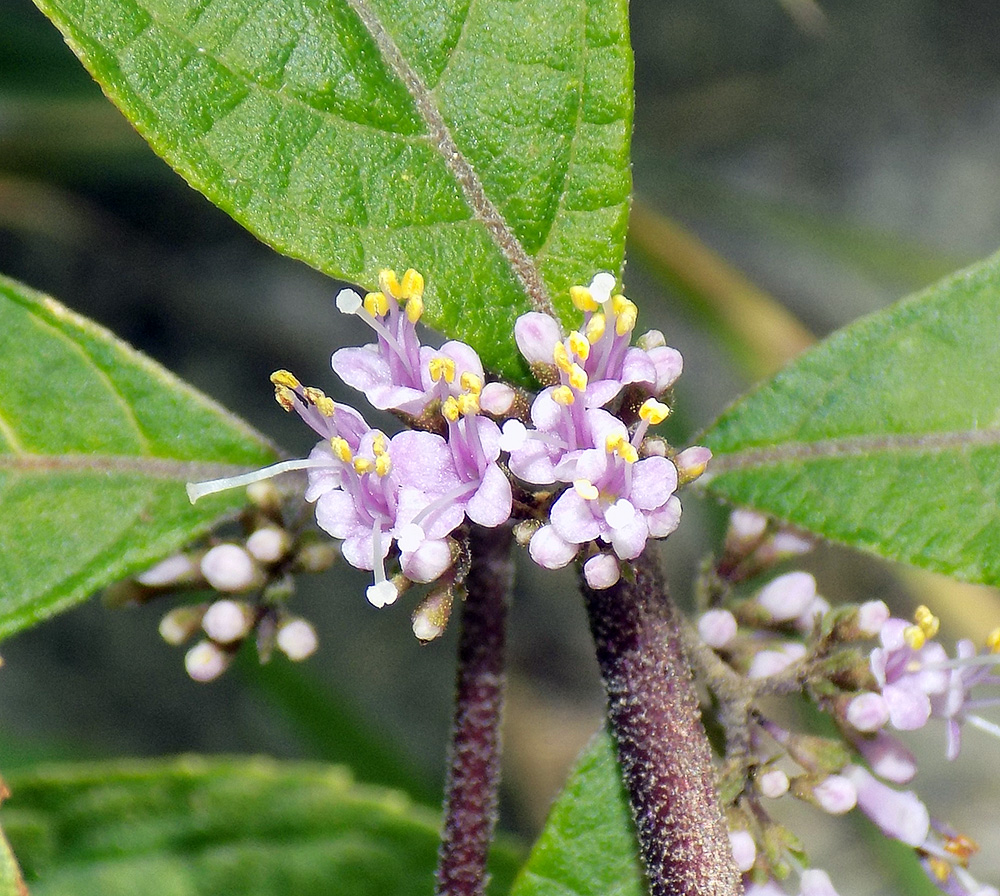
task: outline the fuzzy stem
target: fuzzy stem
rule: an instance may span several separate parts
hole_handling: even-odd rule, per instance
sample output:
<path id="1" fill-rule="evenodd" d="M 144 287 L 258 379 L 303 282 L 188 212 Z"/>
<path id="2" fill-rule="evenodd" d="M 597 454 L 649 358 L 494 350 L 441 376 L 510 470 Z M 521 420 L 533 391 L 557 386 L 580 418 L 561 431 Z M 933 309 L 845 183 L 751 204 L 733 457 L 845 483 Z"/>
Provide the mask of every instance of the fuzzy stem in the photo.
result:
<path id="1" fill-rule="evenodd" d="M 690 667 L 683 649 L 677 614 L 667 594 L 654 554 L 648 550 L 635 563 L 635 582 L 623 578 L 612 588 L 596 591 L 582 585 L 609 705 L 609 716 L 625 785 L 628 790 L 639 842 L 652 896 L 738 896 L 743 890 L 733 860 L 726 827 L 716 794 L 709 742 L 702 727 Z"/>
<path id="2" fill-rule="evenodd" d="M 512 539 L 509 527 L 487 530 L 473 526 L 470 537 L 472 562 L 466 582 L 467 594 L 463 609 L 457 675 L 456 702 L 446 790 L 445 819 L 436 878 L 438 896 L 482 896 L 485 892 L 487 855 L 496 820 L 499 777 L 500 733 L 504 684 L 504 653 L 507 598 L 512 576 L 510 553 Z"/>

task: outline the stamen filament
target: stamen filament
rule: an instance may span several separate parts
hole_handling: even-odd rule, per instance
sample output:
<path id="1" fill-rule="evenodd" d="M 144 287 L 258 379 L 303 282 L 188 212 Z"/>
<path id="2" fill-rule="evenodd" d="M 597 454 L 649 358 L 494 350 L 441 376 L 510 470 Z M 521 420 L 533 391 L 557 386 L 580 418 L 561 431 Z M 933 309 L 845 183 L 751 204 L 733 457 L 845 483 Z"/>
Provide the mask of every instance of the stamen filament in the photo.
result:
<path id="1" fill-rule="evenodd" d="M 192 504 L 204 496 L 251 484 L 260 481 L 268 479 L 285 472 L 296 470 L 329 466 L 329 460 L 322 458 L 304 458 L 284 461 L 253 471 L 244 474 L 196 483 L 187 483 L 186 490 Z"/>

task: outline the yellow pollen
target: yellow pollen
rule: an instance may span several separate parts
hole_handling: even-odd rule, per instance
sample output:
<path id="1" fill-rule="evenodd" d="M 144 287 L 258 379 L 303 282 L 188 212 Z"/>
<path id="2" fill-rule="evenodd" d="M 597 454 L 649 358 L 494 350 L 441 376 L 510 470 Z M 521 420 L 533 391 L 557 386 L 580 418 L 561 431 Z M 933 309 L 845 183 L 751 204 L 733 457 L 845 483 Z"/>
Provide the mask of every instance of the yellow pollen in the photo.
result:
<path id="1" fill-rule="evenodd" d="M 927 638 L 933 638 L 938 632 L 940 625 L 940 620 L 925 606 L 921 605 L 915 610 L 914 619 Z"/>
<path id="2" fill-rule="evenodd" d="M 483 384 L 483 380 L 476 374 L 467 371 L 461 375 L 460 383 L 462 388 L 468 392 L 478 396 L 482 392 Z"/>
<path id="3" fill-rule="evenodd" d="M 920 650 L 925 644 L 927 639 L 924 631 L 917 625 L 911 625 L 906 628 L 903 633 L 903 640 L 912 650 Z"/>
<path id="4" fill-rule="evenodd" d="M 287 370 L 281 369 L 272 373 L 269 380 L 276 386 L 283 386 L 292 389 L 298 388 L 300 384 L 296 377 Z"/>
<path id="5" fill-rule="evenodd" d="M 602 337 L 606 328 L 606 319 L 604 314 L 594 314 L 586 325 L 585 332 L 586 337 L 591 345 L 599 341 Z"/>
<path id="6" fill-rule="evenodd" d="M 612 454 L 616 453 L 619 447 L 626 439 L 619 433 L 614 433 L 607 436 L 605 445 L 607 453 Z"/>
<path id="7" fill-rule="evenodd" d="M 455 422 L 459 419 L 460 413 L 460 409 L 458 401 L 450 395 L 443 403 L 441 408 L 442 414 L 449 422 Z"/>
<path id="8" fill-rule="evenodd" d="M 389 456 L 386 452 L 377 456 L 375 462 L 375 472 L 379 477 L 383 477 L 388 474 L 391 468 L 391 461 Z"/>
<path id="9" fill-rule="evenodd" d="M 387 314 L 389 309 L 387 297 L 383 292 L 371 292 L 366 295 L 363 302 L 366 312 L 373 317 L 383 316 Z"/>
<path id="10" fill-rule="evenodd" d="M 942 883 L 947 880 L 951 872 L 950 863 L 941 858 L 935 857 L 928 857 L 928 867 L 938 881 Z"/>
<path id="11" fill-rule="evenodd" d="M 670 409 L 667 405 L 650 398 L 643 403 L 639 410 L 640 419 L 647 421 L 652 425 L 657 425 L 665 420 L 670 413 Z"/>
<path id="12" fill-rule="evenodd" d="M 588 480 L 584 479 L 576 479 L 573 484 L 574 488 L 579 495 L 586 500 L 596 500 L 599 496 L 599 491 L 596 486 Z"/>
<path id="13" fill-rule="evenodd" d="M 412 295 L 406 302 L 405 309 L 407 317 L 411 323 L 416 323 L 420 318 L 424 309 L 424 304 L 422 298 L 418 295 Z"/>
<path id="14" fill-rule="evenodd" d="M 363 457 L 356 457 L 353 462 L 354 469 L 357 473 L 363 475 L 371 472 L 377 467 L 371 459 Z"/>
<path id="15" fill-rule="evenodd" d="M 575 400 L 573 392 L 569 386 L 561 385 L 552 390 L 552 399 L 558 404 L 565 406 L 573 404 Z"/>
<path id="16" fill-rule="evenodd" d="M 406 270 L 399 286 L 401 298 L 407 302 L 421 298 L 424 290 L 424 279 L 422 275 L 414 269 L 411 268 Z"/>
<path id="17" fill-rule="evenodd" d="M 379 286 L 382 291 L 391 295 L 398 300 L 401 295 L 401 288 L 398 280 L 395 271 L 391 269 L 383 269 L 379 271 L 378 278 Z"/>
<path id="18" fill-rule="evenodd" d="M 624 442 L 618 449 L 617 453 L 625 461 L 630 464 L 637 462 L 638 458 L 638 453 L 636 448 L 628 442 Z"/>
<path id="19" fill-rule="evenodd" d="M 588 376 L 582 367 L 578 364 L 573 364 L 568 372 L 570 385 L 575 389 L 579 391 L 583 391 L 587 388 L 588 380 Z"/>
<path id="20" fill-rule="evenodd" d="M 1000 626 L 989 633 L 985 643 L 987 648 L 993 653 L 1000 653 Z"/>
<path id="21" fill-rule="evenodd" d="M 303 391 L 304 396 L 310 403 L 314 405 L 321 414 L 326 417 L 332 417 L 334 414 L 335 406 L 334 402 L 319 389 L 315 387 L 306 387 Z"/>
<path id="22" fill-rule="evenodd" d="M 333 453 L 338 459 L 345 463 L 351 462 L 353 458 L 349 445 L 345 439 L 336 436 L 331 438 L 330 442 Z"/>
<path id="23" fill-rule="evenodd" d="M 574 331 L 570 335 L 568 340 L 571 351 L 582 361 L 586 361 L 589 356 L 591 346 L 589 341 L 586 336 L 578 332 Z"/>
<path id="24" fill-rule="evenodd" d="M 563 343 L 560 341 L 555 343 L 553 350 L 553 359 L 555 364 L 563 371 L 569 373 L 572 366 L 572 362 L 569 357 L 568 351 Z"/>
<path id="25" fill-rule="evenodd" d="M 373 454 L 378 457 L 386 454 L 387 448 L 387 444 L 386 437 L 380 432 L 373 438 L 372 448 Z"/>
<path id="26" fill-rule="evenodd" d="M 478 414 L 480 411 L 479 399 L 477 395 L 470 393 L 464 393 L 457 398 L 458 411 L 463 415 Z"/>
<path id="27" fill-rule="evenodd" d="M 570 296 L 574 305 L 578 310 L 592 312 L 596 311 L 599 307 L 588 288 L 583 286 L 574 286 L 570 288 Z"/>
<path id="28" fill-rule="evenodd" d="M 969 859 L 979 851 L 979 845 L 971 838 L 963 834 L 958 834 L 947 839 L 944 844 L 944 848 L 947 852 L 956 857 L 963 866 L 967 866 Z"/>
<path id="29" fill-rule="evenodd" d="M 634 329 L 637 318 L 637 308 L 631 301 L 621 295 L 617 295 L 612 298 L 612 306 L 616 316 L 615 328 L 617 335 L 623 336 L 630 332 Z"/>
<path id="30" fill-rule="evenodd" d="M 453 383 L 455 376 L 455 363 L 452 359 L 442 356 L 438 356 L 431 359 L 428 365 L 431 378 L 433 382 L 437 382 L 442 379 L 449 384 Z"/>
<path id="31" fill-rule="evenodd" d="M 280 384 L 275 386 L 275 399 L 285 411 L 290 412 L 294 409 L 294 392 L 289 388 Z"/>

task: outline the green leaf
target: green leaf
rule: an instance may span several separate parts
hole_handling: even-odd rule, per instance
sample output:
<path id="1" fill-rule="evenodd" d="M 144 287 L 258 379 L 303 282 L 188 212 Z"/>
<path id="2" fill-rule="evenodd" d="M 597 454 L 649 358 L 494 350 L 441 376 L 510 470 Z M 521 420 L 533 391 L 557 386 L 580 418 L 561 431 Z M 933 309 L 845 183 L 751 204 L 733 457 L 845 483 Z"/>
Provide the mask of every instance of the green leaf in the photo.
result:
<path id="1" fill-rule="evenodd" d="M 838 332 L 723 414 L 702 438 L 716 455 L 709 467 L 708 490 L 737 504 L 754 507 L 826 538 L 973 582 L 1000 583 L 1000 258 L 995 256 Z"/>
<path id="2" fill-rule="evenodd" d="M 274 458 L 273 450 L 247 426 L 92 322 L 82 319 L 52 299 L 0 277 L 0 517 L 0 639 L 82 601 L 96 589 L 147 566 L 209 529 L 221 516 L 245 503 L 243 492 L 220 495 L 191 507 L 183 483 L 265 464 Z"/>
<path id="3" fill-rule="evenodd" d="M 438 813 L 415 806 L 397 792 L 356 785 L 343 768 L 257 759 L 215 759 L 186 757 L 175 760 L 69 765 L 10 778 L 12 796 L 2 811 L 3 822 L 30 884 L 32 896 L 119 896 L 156 892 L 156 896 L 274 896 L 279 893 L 300 896 L 431 896 L 438 841 Z M 494 849 L 494 894 L 506 890 L 516 867 L 516 854 Z"/>
<path id="4" fill-rule="evenodd" d="M 602 732 L 588 747 L 553 807 L 545 827 L 528 860 L 515 881 L 510 896 L 647 896 L 648 888 L 641 868 L 630 811 L 609 734 Z"/>
<path id="5" fill-rule="evenodd" d="M 268 0 L 36 0 L 103 88 L 159 154 L 197 189 L 273 247 L 336 276 L 373 288 L 380 267 L 417 267 L 428 281 L 426 322 L 477 347 L 487 366 L 512 376 L 526 375 L 510 336 L 515 316 L 533 307 L 573 316 L 567 287 L 588 281 L 597 269 L 619 271 L 623 257 L 630 180 L 631 58 L 625 0 L 432 0 Z"/>

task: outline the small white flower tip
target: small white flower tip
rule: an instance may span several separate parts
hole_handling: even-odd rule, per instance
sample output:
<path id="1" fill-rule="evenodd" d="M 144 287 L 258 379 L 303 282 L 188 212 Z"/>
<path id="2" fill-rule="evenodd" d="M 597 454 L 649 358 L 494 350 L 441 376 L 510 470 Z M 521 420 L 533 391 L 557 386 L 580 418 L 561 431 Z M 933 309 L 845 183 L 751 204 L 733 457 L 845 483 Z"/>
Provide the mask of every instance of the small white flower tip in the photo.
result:
<path id="1" fill-rule="evenodd" d="M 857 803 L 858 794 L 855 785 L 847 778 L 840 775 L 830 775 L 813 789 L 813 794 L 819 807 L 828 813 L 834 815 L 842 815 L 854 808 Z"/>
<path id="2" fill-rule="evenodd" d="M 729 831 L 729 838 L 733 857 L 740 872 L 745 874 L 753 867 L 756 857 L 756 844 L 751 834 L 745 830 Z"/>
<path id="3" fill-rule="evenodd" d="M 185 554 L 177 554 L 167 558 L 141 573 L 136 578 L 137 583 L 150 587 L 164 587 L 191 580 L 197 573 L 197 569 L 191 558 Z"/>
<path id="4" fill-rule="evenodd" d="M 385 580 L 367 587 L 366 595 L 369 602 L 375 607 L 380 608 L 394 603 L 398 596 L 398 591 L 395 585 L 391 581 Z"/>
<path id="5" fill-rule="evenodd" d="M 201 641 L 189 650 L 185 656 L 185 667 L 188 674 L 194 681 L 205 683 L 217 678 L 226 670 L 232 658 L 216 645 L 209 641 Z"/>
<path id="6" fill-rule="evenodd" d="M 276 526 L 265 526 L 253 532 L 246 541 L 246 549 L 254 558 L 263 563 L 275 563 L 281 560 L 287 553 L 291 545 L 292 540 L 290 536 L 283 528 Z"/>
<path id="7" fill-rule="evenodd" d="M 178 646 L 191 637 L 199 627 L 205 611 L 204 605 L 184 606 L 176 607 L 164 615 L 160 622 L 158 629 L 160 635 L 165 642 L 173 646 Z"/>
<path id="8" fill-rule="evenodd" d="M 313 654 L 318 649 L 318 639 L 315 630 L 311 624 L 303 619 L 291 619 L 280 626 L 277 633 L 276 643 L 279 649 L 291 660 L 297 662 L 304 660 Z"/>
<path id="9" fill-rule="evenodd" d="M 200 566 L 202 574 L 210 585 L 216 590 L 229 593 L 248 590 L 256 585 L 260 578 L 258 569 L 255 562 L 248 552 L 241 547 L 231 544 L 221 544 L 210 549 L 202 558 Z"/>
<path id="10" fill-rule="evenodd" d="M 518 420 L 512 419 L 505 422 L 503 425 L 499 442 L 500 449 L 509 453 L 519 450 L 524 444 L 527 438 L 527 428 Z"/>
<path id="11" fill-rule="evenodd" d="M 779 798 L 789 791 L 790 782 L 787 774 L 780 769 L 771 769 L 757 777 L 756 781 L 757 787 L 761 794 L 770 799 L 775 799 Z"/>
<path id="12" fill-rule="evenodd" d="M 802 872 L 801 879 L 800 896 L 838 896 L 827 873 L 819 869 L 807 869 Z"/>
<path id="13" fill-rule="evenodd" d="M 802 571 L 794 571 L 779 576 L 768 583 L 758 594 L 757 602 L 769 615 L 773 621 L 782 622 L 795 619 L 804 613 L 816 597 L 816 583 L 812 574 Z"/>
<path id="14" fill-rule="evenodd" d="M 885 700 L 880 694 L 873 692 L 864 692 L 853 698 L 848 705 L 845 713 L 847 722 L 858 731 L 866 733 L 874 732 L 884 727 L 889 721 L 889 711 Z"/>
<path id="15" fill-rule="evenodd" d="M 202 620 L 202 628 L 210 638 L 220 644 L 229 644 L 241 640 L 249 633 L 253 620 L 249 608 L 242 604 L 231 600 L 220 600 L 213 603 L 206 612 Z"/>
<path id="16" fill-rule="evenodd" d="M 727 646 L 736 636 L 738 627 L 736 619 L 730 611 L 723 609 L 714 609 L 708 611 L 701 616 L 698 622 L 698 631 L 704 642 L 714 649 L 721 649 Z"/>
<path id="17" fill-rule="evenodd" d="M 858 607 L 857 622 L 859 630 L 868 637 L 874 637 L 878 636 L 891 614 L 886 604 L 880 600 L 864 602 Z"/>
<path id="18" fill-rule="evenodd" d="M 425 531 L 417 524 L 412 522 L 403 525 L 395 537 L 400 551 L 412 552 L 417 550 L 426 539 Z"/>
<path id="19" fill-rule="evenodd" d="M 620 529 L 630 524 L 635 517 L 636 513 L 634 505 L 626 499 L 620 498 L 605 511 L 605 520 L 612 529 Z"/>
<path id="20" fill-rule="evenodd" d="M 706 446 L 692 446 L 683 450 L 676 456 L 674 463 L 677 468 L 680 484 L 686 484 L 700 477 L 705 471 L 712 457 L 712 452 Z"/>
<path id="21" fill-rule="evenodd" d="M 363 307 L 363 299 L 355 290 L 348 288 L 344 288 L 337 294 L 335 302 L 339 311 L 346 314 L 357 314 Z"/>
<path id="22" fill-rule="evenodd" d="M 516 394 L 513 388 L 504 383 L 494 382 L 488 384 L 484 387 L 480 396 L 480 407 L 486 412 L 498 417 L 507 413 L 512 407 Z"/>
<path id="23" fill-rule="evenodd" d="M 614 289 L 617 281 L 615 276 L 608 272 L 598 272 L 593 278 L 589 287 L 591 294 L 595 301 L 601 304 L 609 300 Z"/>
<path id="24" fill-rule="evenodd" d="M 587 560 L 583 567 L 584 576 L 589 587 L 595 590 L 601 590 L 609 588 L 618 582 L 620 578 L 620 566 L 617 558 L 611 554 L 601 553 Z"/>

